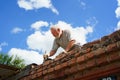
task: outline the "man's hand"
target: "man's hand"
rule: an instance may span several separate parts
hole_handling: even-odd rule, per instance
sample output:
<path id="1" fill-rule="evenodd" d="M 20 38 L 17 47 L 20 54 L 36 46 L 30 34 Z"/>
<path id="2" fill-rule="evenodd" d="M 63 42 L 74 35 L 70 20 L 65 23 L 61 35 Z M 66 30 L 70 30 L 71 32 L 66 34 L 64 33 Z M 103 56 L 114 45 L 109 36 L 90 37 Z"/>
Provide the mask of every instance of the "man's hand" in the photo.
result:
<path id="1" fill-rule="evenodd" d="M 44 60 L 47 60 L 48 58 L 48 54 L 44 54 L 43 56 Z"/>

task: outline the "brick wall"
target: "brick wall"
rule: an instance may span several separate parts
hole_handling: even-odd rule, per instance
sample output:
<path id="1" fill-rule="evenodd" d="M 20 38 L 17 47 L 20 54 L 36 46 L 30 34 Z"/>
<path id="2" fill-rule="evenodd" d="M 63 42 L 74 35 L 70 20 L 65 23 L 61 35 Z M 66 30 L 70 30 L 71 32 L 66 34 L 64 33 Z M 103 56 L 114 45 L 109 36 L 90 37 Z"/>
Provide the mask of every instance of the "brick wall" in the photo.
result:
<path id="1" fill-rule="evenodd" d="M 117 31 L 109 35 L 105 36 L 98 40 L 93 41 L 83 45 L 81 48 L 82 49 L 78 52 L 74 51 L 68 54 L 60 53 L 55 59 L 47 61 L 42 64 L 37 66 L 29 71 L 29 74 L 20 78 L 20 80 L 102 80 L 102 78 L 110 76 L 114 76 L 118 79 L 115 80 L 120 80 L 120 30 Z"/>

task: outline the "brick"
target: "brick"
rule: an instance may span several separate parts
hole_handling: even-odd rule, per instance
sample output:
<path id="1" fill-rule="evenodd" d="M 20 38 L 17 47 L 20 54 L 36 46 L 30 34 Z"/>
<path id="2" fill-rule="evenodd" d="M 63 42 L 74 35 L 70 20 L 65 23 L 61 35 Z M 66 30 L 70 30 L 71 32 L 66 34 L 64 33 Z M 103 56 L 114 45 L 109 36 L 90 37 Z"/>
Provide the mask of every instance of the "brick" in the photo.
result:
<path id="1" fill-rule="evenodd" d="M 65 70 L 65 75 L 71 74 L 70 73 L 70 67 L 67 67 Z"/>
<path id="2" fill-rule="evenodd" d="M 43 75 L 47 74 L 48 72 L 47 68 L 46 70 L 43 70 Z"/>
<path id="3" fill-rule="evenodd" d="M 110 62 L 118 60 L 120 60 L 120 51 L 116 52 L 113 52 L 109 54 L 109 60 Z"/>
<path id="4" fill-rule="evenodd" d="M 117 44 L 116 43 L 112 43 L 114 44 L 109 44 L 111 45 L 107 46 L 106 50 L 107 48 L 107 52 L 115 51 L 117 47 Z"/>
<path id="5" fill-rule="evenodd" d="M 76 62 L 79 63 L 81 63 L 85 61 L 85 56 L 83 55 L 78 57 Z"/>
<path id="6" fill-rule="evenodd" d="M 37 72 L 41 72 L 43 70 L 42 67 L 38 69 Z"/>
<path id="7" fill-rule="evenodd" d="M 62 69 L 68 66 L 68 60 L 67 62 L 61 63 L 61 67 Z"/>
<path id="8" fill-rule="evenodd" d="M 71 72 L 72 74 L 78 71 L 78 66 L 76 65 L 72 66 L 71 66 L 70 70 L 70 74 Z"/>
<path id="9" fill-rule="evenodd" d="M 81 71 L 74 74 L 74 79 L 76 79 L 83 76 L 83 72 Z"/>
<path id="10" fill-rule="evenodd" d="M 43 72 L 39 72 L 35 73 L 38 75 L 35 76 L 39 77 L 43 76 Z"/>
<path id="11" fill-rule="evenodd" d="M 31 75 L 31 79 L 35 79 L 37 76 L 38 75 L 35 74 Z"/>
<path id="12" fill-rule="evenodd" d="M 64 80 L 74 80 L 74 76 L 73 75 L 71 75 L 69 76 Z"/>
<path id="13" fill-rule="evenodd" d="M 108 55 L 102 55 L 104 56 L 96 57 L 96 64 L 99 65 L 103 65 L 107 63 L 108 63 Z"/>
<path id="14" fill-rule="evenodd" d="M 51 61 L 52 60 L 48 60 L 44 62 L 43 65 L 44 66 L 49 65 Z"/>
<path id="15" fill-rule="evenodd" d="M 94 57 L 93 59 L 91 59 L 86 62 L 86 66 L 87 68 L 91 68 L 96 66 L 96 61 Z"/>
<path id="16" fill-rule="evenodd" d="M 65 74 L 65 72 L 63 68 L 62 70 L 56 71 L 55 74 L 55 78 L 59 78 L 64 76 Z"/>
<path id="17" fill-rule="evenodd" d="M 96 56 L 100 56 L 104 54 L 105 54 L 106 50 L 103 48 L 99 48 L 93 52 L 95 55 Z"/>
<path id="18" fill-rule="evenodd" d="M 86 58 L 86 60 L 93 58 L 94 58 L 95 54 L 94 56 L 93 50 L 92 52 L 85 54 Z"/>
<path id="19" fill-rule="evenodd" d="M 53 79 L 51 80 L 55 79 L 55 73 L 52 73 L 48 75 L 49 77 L 49 79 L 47 80 Z"/>
<path id="20" fill-rule="evenodd" d="M 86 69 L 86 63 L 81 63 L 83 64 L 79 64 L 77 65 L 78 71 L 82 71 L 82 70 Z"/>
<path id="21" fill-rule="evenodd" d="M 49 76 L 47 74 L 45 77 L 44 75 L 44 80 L 49 80 Z"/>
<path id="22" fill-rule="evenodd" d="M 68 61 L 68 65 L 71 66 L 75 64 L 76 64 L 76 59 L 78 58 L 74 58 Z"/>
<path id="23" fill-rule="evenodd" d="M 48 73 L 50 73 L 54 71 L 54 67 L 48 69 Z"/>
<path id="24" fill-rule="evenodd" d="M 101 38 L 101 42 L 103 42 L 109 38 L 109 36 L 104 36 Z"/>
<path id="25" fill-rule="evenodd" d="M 61 69 L 61 65 L 60 64 L 55 66 L 55 70 L 57 70 Z"/>

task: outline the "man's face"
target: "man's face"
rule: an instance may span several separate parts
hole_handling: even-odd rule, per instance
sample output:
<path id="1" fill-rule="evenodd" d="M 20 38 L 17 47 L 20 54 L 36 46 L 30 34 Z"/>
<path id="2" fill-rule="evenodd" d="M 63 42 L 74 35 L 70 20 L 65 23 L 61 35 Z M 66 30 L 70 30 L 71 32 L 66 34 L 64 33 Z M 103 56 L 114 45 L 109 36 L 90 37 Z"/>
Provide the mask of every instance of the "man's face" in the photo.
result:
<path id="1" fill-rule="evenodd" d="M 51 29 L 51 31 L 52 35 L 56 38 L 59 38 L 60 36 L 60 30 L 59 29 L 55 30 L 57 29 Z"/>

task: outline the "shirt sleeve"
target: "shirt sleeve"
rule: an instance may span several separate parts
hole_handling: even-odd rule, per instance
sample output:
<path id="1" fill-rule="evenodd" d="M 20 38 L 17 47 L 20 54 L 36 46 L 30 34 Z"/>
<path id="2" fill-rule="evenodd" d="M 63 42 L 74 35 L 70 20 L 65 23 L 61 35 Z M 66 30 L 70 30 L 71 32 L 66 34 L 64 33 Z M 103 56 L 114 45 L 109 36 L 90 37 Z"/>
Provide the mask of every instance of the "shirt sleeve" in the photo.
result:
<path id="1" fill-rule="evenodd" d="M 66 36 L 68 40 L 68 41 L 73 40 L 72 35 L 71 37 L 71 32 L 68 30 L 66 30 Z"/>
<path id="2" fill-rule="evenodd" d="M 58 47 L 59 49 L 59 44 L 57 44 L 56 39 L 55 39 L 53 43 L 53 45 L 52 50 L 57 51 Z"/>

